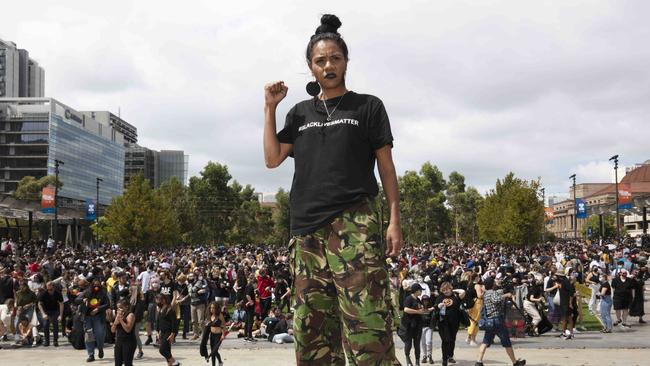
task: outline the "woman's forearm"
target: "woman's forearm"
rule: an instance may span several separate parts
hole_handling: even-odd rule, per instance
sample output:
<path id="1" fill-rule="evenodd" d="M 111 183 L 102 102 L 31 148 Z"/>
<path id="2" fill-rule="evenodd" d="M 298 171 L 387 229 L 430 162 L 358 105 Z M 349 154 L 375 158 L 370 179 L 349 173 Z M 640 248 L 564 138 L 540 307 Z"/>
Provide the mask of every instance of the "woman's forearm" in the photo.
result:
<path id="1" fill-rule="evenodd" d="M 267 168 L 276 168 L 279 164 L 280 150 L 280 143 L 277 137 L 276 126 L 276 106 L 269 105 L 265 105 L 264 110 L 264 135 L 263 137 L 265 161 Z"/>

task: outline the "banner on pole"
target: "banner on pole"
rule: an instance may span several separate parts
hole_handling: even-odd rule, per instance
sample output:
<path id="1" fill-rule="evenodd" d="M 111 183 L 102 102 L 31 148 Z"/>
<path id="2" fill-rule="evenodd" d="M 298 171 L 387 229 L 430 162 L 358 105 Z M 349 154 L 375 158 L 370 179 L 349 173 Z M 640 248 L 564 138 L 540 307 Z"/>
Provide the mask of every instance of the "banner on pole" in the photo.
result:
<path id="1" fill-rule="evenodd" d="M 548 224 L 552 223 L 554 218 L 554 212 L 552 208 L 550 207 L 544 207 L 545 217 L 545 222 Z"/>
<path id="2" fill-rule="evenodd" d="M 55 213 L 55 186 L 47 186 L 42 189 L 41 209 L 43 213 Z"/>
<path id="3" fill-rule="evenodd" d="M 579 198 L 580 199 L 576 199 L 576 218 L 581 219 L 586 219 L 588 215 L 587 214 L 587 205 L 585 201 L 583 199 Z"/>
<path id="4" fill-rule="evenodd" d="M 629 183 L 619 183 L 618 187 L 619 205 L 619 209 L 632 209 L 632 196 L 631 187 Z"/>
<path id="5" fill-rule="evenodd" d="M 86 219 L 89 220 L 95 220 L 97 217 L 97 208 L 96 201 L 97 200 L 93 199 L 88 198 L 90 199 L 86 199 L 86 208 L 87 206 L 86 215 Z"/>

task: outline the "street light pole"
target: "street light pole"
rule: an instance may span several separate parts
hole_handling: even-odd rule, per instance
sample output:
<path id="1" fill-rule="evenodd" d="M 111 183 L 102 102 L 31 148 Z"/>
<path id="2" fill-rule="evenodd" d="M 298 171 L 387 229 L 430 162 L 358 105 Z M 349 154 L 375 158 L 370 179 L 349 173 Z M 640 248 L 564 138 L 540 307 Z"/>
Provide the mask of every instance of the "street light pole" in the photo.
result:
<path id="1" fill-rule="evenodd" d="M 573 222 L 574 236 L 574 240 L 577 241 L 577 209 L 576 188 L 576 174 L 574 174 L 569 177 L 574 182 L 572 183 L 573 187 L 573 197 L 574 209 Z"/>
<path id="2" fill-rule="evenodd" d="M 99 200 L 99 196 L 100 182 L 104 182 L 102 181 L 104 180 L 98 177 L 96 179 L 96 201 L 95 205 L 96 225 L 96 243 L 99 247 L 99 205 L 100 207 Z"/>
<path id="3" fill-rule="evenodd" d="M 54 232 L 54 239 L 55 243 L 58 242 L 58 197 L 59 177 L 59 169 L 60 165 L 64 165 L 64 162 L 60 160 L 56 159 L 55 160 L 55 192 L 54 219 L 55 223 Z"/>
<path id="4" fill-rule="evenodd" d="M 540 190 L 542 195 L 542 202 L 544 211 L 543 214 L 543 224 L 542 239 L 542 243 L 545 243 L 545 239 L 546 223 L 546 219 L 545 200 L 545 188 L 542 187 Z"/>
<path id="5" fill-rule="evenodd" d="M 618 160 L 618 155 L 614 155 L 608 160 L 610 161 L 614 161 L 615 179 L 615 184 L 616 196 L 615 194 L 616 200 L 616 236 L 617 240 L 620 240 L 620 229 L 619 208 L 619 195 L 618 180 L 617 176 Z"/>

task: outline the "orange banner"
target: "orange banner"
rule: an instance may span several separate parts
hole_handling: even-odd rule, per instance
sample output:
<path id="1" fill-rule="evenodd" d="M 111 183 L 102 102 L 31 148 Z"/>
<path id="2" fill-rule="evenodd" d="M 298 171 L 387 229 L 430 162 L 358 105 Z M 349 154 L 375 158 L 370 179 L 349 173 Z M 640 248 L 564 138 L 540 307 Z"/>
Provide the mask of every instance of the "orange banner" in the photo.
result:
<path id="1" fill-rule="evenodd" d="M 41 206 L 43 213 L 53 213 L 55 205 L 55 187 L 51 186 L 43 187 L 42 193 Z"/>
<path id="2" fill-rule="evenodd" d="M 554 212 L 552 208 L 550 207 L 544 207 L 545 215 L 545 221 L 547 221 L 548 222 L 553 220 L 554 218 Z"/>

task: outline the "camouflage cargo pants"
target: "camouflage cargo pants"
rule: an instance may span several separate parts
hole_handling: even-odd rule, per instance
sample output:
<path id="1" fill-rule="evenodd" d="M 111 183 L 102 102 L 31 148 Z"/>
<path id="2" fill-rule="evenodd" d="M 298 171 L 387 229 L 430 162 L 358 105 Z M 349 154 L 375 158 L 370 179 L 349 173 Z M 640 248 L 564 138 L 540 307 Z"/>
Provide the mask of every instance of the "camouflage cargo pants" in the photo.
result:
<path id="1" fill-rule="evenodd" d="M 311 234 L 293 237 L 289 244 L 292 272 L 294 280 L 293 302 L 295 306 L 294 321 L 295 351 L 298 365 L 346 365 L 345 354 L 350 365 L 400 365 L 396 360 L 392 332 L 393 323 L 388 273 L 386 269 L 384 248 L 380 247 L 377 214 L 372 201 L 346 211 L 326 226 Z"/>

